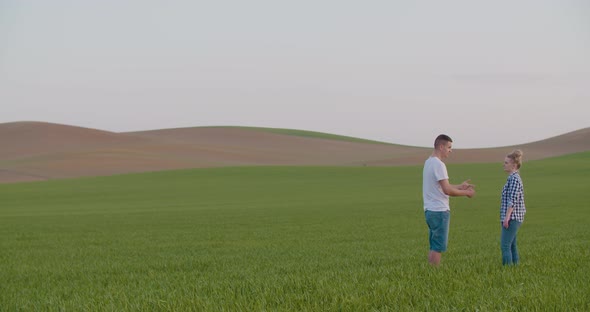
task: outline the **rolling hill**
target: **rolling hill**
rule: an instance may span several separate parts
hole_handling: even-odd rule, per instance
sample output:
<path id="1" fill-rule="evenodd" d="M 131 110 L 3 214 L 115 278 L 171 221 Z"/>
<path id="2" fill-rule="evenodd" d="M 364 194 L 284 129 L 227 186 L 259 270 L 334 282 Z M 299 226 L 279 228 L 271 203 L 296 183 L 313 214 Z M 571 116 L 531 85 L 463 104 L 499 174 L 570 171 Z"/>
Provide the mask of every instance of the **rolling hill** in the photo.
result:
<path id="1" fill-rule="evenodd" d="M 294 165 L 360 166 L 389 166 L 422 164 L 432 149 L 391 144 L 329 134 L 298 130 L 236 127 L 197 127 L 118 133 L 72 126 L 40 122 L 14 122 L 0 124 L 0 181 L 5 183 L 91 176 L 98 176 L 129 173 L 203 167 L 239 166 Z M 590 127 L 581 130 L 540 141 L 517 146 L 525 151 L 526 160 L 540 159 L 590 150 Z M 456 150 L 448 162 L 452 163 L 501 161 L 515 146 L 494 148 Z"/>

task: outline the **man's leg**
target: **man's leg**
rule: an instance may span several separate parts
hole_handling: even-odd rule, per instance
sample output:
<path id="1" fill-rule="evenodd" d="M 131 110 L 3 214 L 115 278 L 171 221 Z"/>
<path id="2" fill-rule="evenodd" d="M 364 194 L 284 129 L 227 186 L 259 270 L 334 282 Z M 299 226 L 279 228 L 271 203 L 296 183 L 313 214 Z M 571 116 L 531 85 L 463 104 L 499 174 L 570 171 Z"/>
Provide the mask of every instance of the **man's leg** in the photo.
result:
<path id="1" fill-rule="evenodd" d="M 440 264 L 442 253 L 447 249 L 450 214 L 448 211 L 444 212 L 436 212 L 426 211 L 426 219 L 429 229 L 429 234 L 430 252 L 429 250 L 428 260 L 431 265 L 436 266 Z"/>
<path id="2" fill-rule="evenodd" d="M 441 257 L 442 253 L 430 250 L 428 258 L 430 264 L 434 266 L 439 266 L 441 259 Z"/>

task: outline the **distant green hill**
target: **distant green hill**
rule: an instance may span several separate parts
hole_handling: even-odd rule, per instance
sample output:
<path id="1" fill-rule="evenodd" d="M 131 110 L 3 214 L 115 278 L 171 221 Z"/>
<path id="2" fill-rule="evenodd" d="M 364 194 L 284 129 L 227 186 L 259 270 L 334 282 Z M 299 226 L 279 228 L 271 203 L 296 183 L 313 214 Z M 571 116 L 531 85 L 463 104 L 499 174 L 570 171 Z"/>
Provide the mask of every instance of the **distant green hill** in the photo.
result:
<path id="1" fill-rule="evenodd" d="M 220 126 L 211 128 L 236 128 L 240 129 L 260 131 L 279 134 L 312 138 L 327 139 L 352 142 L 365 143 L 377 144 L 394 145 L 398 145 L 396 144 L 359 138 L 319 132 L 312 131 L 291 129 L 277 128 L 254 127 L 232 126 Z"/>

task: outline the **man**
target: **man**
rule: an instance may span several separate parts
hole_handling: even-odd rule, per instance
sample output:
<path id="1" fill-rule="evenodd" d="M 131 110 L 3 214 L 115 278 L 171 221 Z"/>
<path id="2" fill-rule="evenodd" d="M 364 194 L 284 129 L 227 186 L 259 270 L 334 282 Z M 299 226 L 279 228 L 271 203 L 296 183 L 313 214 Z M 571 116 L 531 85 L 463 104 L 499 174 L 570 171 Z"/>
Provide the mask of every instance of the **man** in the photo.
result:
<path id="1" fill-rule="evenodd" d="M 430 249 L 428 257 L 429 263 L 434 266 L 440 265 L 441 255 L 447 249 L 450 215 L 449 196 L 466 196 L 470 198 L 475 195 L 474 186 L 470 184 L 468 180 L 459 185 L 454 185 L 450 184 L 446 166 L 443 161 L 452 153 L 452 140 L 448 135 L 441 134 L 435 140 L 433 153 L 425 162 L 423 172 L 423 196 L 425 217 L 429 230 L 429 237 Z"/>

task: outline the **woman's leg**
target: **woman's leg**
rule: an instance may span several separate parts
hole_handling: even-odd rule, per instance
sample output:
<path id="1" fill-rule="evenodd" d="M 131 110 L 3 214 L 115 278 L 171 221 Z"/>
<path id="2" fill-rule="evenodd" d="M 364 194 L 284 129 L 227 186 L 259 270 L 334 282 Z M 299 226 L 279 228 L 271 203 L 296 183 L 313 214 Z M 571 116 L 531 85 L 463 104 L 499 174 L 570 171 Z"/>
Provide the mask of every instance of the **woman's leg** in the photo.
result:
<path id="1" fill-rule="evenodd" d="M 501 231 L 501 241 L 502 261 L 503 265 L 508 265 L 517 264 L 519 260 L 519 257 L 516 244 L 516 235 L 520 226 L 520 222 L 514 220 L 510 220 L 508 230 L 502 226 Z"/>
<path id="2" fill-rule="evenodd" d="M 502 264 L 505 265 L 511 265 L 512 263 L 512 256 L 511 245 L 512 241 L 510 237 L 509 231 L 501 225 L 501 244 L 502 260 Z"/>
<path id="3" fill-rule="evenodd" d="M 511 247 L 512 259 L 512 263 L 514 264 L 518 264 L 519 262 L 519 254 L 517 248 L 517 233 L 520 227 L 521 223 L 515 220 L 511 220 L 509 224 L 509 228 L 513 228 L 514 234 L 514 238 Z"/>

